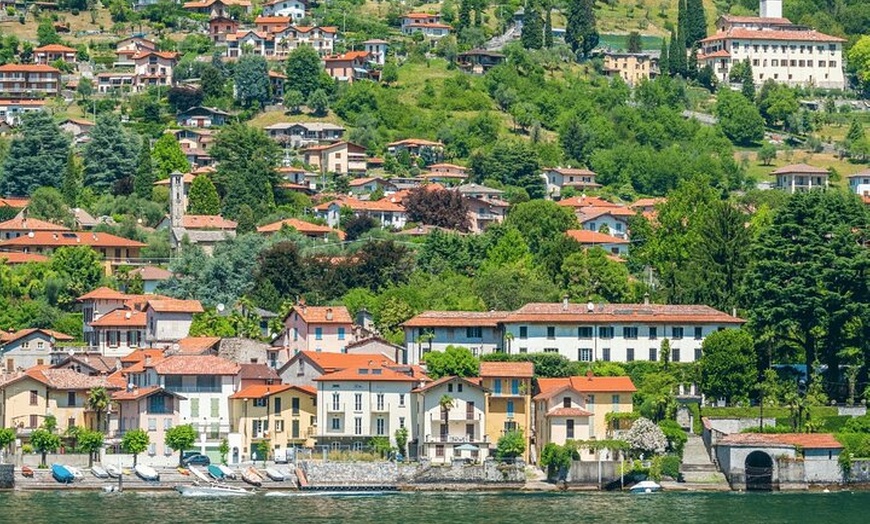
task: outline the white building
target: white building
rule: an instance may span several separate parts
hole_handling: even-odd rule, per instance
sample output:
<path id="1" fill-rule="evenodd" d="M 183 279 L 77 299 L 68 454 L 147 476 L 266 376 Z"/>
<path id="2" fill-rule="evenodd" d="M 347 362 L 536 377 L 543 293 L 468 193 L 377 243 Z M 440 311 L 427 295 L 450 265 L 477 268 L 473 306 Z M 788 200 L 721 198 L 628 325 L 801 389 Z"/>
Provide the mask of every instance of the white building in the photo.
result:
<path id="1" fill-rule="evenodd" d="M 451 345 L 469 348 L 477 356 L 497 352 L 502 346 L 503 338 L 499 324 L 510 312 L 425 311 L 402 324 L 404 332 L 407 364 L 419 364 L 425 354 L 431 351 L 443 351 Z"/>
<path id="2" fill-rule="evenodd" d="M 86 345 L 92 347 L 97 347 L 99 344 L 98 336 L 91 324 L 95 321 L 99 320 L 102 316 L 112 311 L 123 307 L 131 297 L 123 293 L 107 287 L 100 287 L 76 299 L 81 303 L 83 318 L 83 339 Z"/>
<path id="3" fill-rule="evenodd" d="M 699 66 L 710 65 L 719 80 L 727 83 L 729 73 L 734 64 L 747 60 L 751 63 L 756 84 L 762 84 L 769 79 L 792 86 L 812 86 L 834 89 L 844 89 L 846 85 L 843 70 L 843 49 L 844 39 L 824 34 L 809 28 L 796 25 L 782 17 L 782 0 L 760 0 L 760 17 L 745 17 L 725 15 L 718 20 L 716 33 L 700 41 L 701 49 L 698 59 Z"/>
<path id="4" fill-rule="evenodd" d="M 455 458 L 482 460 L 489 456 L 491 443 L 486 434 L 486 413 L 487 391 L 477 381 L 453 376 L 448 376 L 415 389 L 417 410 L 418 457 L 428 458 L 434 463 L 450 463 Z M 448 404 L 441 402 L 446 397 L 450 397 L 453 401 Z"/>
<path id="5" fill-rule="evenodd" d="M 151 343 L 160 343 L 175 342 L 188 336 L 193 319 L 193 315 L 204 311 L 200 302 L 196 300 L 162 299 L 158 300 L 148 300 L 145 310 L 147 325 L 146 339 Z"/>
<path id="6" fill-rule="evenodd" d="M 44 329 L 30 328 L 8 333 L 3 333 L 0 337 L 0 355 L 2 359 L 0 363 L 0 370 L 10 374 L 18 370 L 30 368 L 34 366 L 50 364 L 55 350 L 56 341 L 68 342 L 74 340 L 71 336 L 55 331 Z"/>
<path id="7" fill-rule="evenodd" d="M 349 312 L 345 306 L 309 306 L 302 302 L 292 307 L 284 320 L 285 329 L 282 343 L 287 350 L 286 361 L 301 351 L 344 353 L 347 345 L 354 341 L 353 322 Z"/>
<path id="8" fill-rule="evenodd" d="M 371 61 L 379 65 L 383 66 L 385 63 L 387 52 L 389 45 L 387 41 L 379 39 L 372 39 L 363 42 L 363 50 L 369 54 Z"/>
<path id="9" fill-rule="evenodd" d="M 870 202 L 870 171 L 864 171 L 851 175 L 847 176 L 849 183 L 849 190 L 864 198 L 865 201 Z"/>
<path id="10" fill-rule="evenodd" d="M 146 346 L 145 330 L 147 325 L 146 314 L 141 311 L 123 308 L 118 308 L 100 316 L 97 320 L 92 321 L 89 325 L 91 329 L 91 338 L 95 343 L 100 354 L 107 357 L 124 357 L 139 348 Z"/>
<path id="11" fill-rule="evenodd" d="M 262 4 L 262 15 L 274 17 L 290 17 L 297 22 L 305 18 L 306 2 L 299 0 L 272 0 Z"/>
<path id="12" fill-rule="evenodd" d="M 585 248 L 590 248 L 599 247 L 605 250 L 607 253 L 621 257 L 627 255 L 630 242 L 624 238 L 617 237 L 585 229 L 579 230 L 567 230 L 566 234 Z"/>
<path id="13" fill-rule="evenodd" d="M 364 366 L 348 368 L 316 378 L 318 395 L 317 410 L 317 445 L 339 448 L 363 449 L 372 437 L 388 437 L 392 445 L 396 445 L 394 436 L 397 429 L 407 428 L 409 448 L 416 438 L 414 416 L 416 412 L 414 389 L 424 384 L 429 379 L 417 369 L 409 366 L 397 366 L 385 359 L 381 362 L 371 362 Z"/>
<path id="14" fill-rule="evenodd" d="M 551 197 L 557 197 L 561 196 L 562 188 L 568 187 L 572 187 L 582 192 L 588 189 L 594 189 L 602 186 L 595 182 L 596 173 L 588 169 L 576 168 L 566 168 L 557 167 L 543 169 L 542 176 L 545 180 L 547 187 L 547 195 Z"/>
<path id="15" fill-rule="evenodd" d="M 798 192 L 816 189 L 823 189 L 828 187 L 829 183 L 830 172 L 826 169 L 807 165 L 808 164 L 796 164 L 782 167 L 775 170 L 771 173 L 776 179 L 775 186 L 778 189 L 786 191 L 791 194 Z"/>

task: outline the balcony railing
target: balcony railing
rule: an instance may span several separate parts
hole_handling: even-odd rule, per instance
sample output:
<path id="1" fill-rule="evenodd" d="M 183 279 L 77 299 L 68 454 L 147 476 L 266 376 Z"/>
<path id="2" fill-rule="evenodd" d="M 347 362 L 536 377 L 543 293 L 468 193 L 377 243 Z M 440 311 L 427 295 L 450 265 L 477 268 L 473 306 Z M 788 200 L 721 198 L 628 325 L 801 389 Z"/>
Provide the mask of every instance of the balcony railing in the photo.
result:
<path id="1" fill-rule="evenodd" d="M 449 443 L 453 444 L 472 443 L 489 443 L 489 437 L 486 435 L 482 435 L 478 437 L 469 435 L 426 435 L 424 441 L 428 443 Z"/>
<path id="2" fill-rule="evenodd" d="M 341 413 L 345 411 L 345 404 L 343 403 L 339 404 L 335 404 L 331 402 L 330 401 L 327 405 L 327 412 L 330 413 Z"/>
<path id="3" fill-rule="evenodd" d="M 221 393 L 221 386 L 217 386 L 164 386 L 168 391 L 176 393 Z"/>

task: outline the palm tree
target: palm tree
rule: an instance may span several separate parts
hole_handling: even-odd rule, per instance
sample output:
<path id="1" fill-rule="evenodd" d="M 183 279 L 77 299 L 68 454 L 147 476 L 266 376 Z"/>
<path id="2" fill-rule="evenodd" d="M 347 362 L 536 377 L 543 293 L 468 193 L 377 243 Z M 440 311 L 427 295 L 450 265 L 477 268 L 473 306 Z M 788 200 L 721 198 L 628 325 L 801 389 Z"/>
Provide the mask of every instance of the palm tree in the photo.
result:
<path id="1" fill-rule="evenodd" d="M 444 394 L 439 400 L 439 404 L 441 408 L 442 416 L 442 423 L 440 433 L 441 437 L 446 438 L 449 432 L 448 425 L 449 410 L 453 407 L 454 402 L 454 398 L 448 394 Z"/>
<path id="2" fill-rule="evenodd" d="M 93 410 L 96 414 L 96 429 L 102 432 L 102 415 L 108 408 L 110 404 L 110 397 L 105 387 L 100 386 L 91 389 L 88 393 L 88 397 L 86 402 L 87 408 Z"/>

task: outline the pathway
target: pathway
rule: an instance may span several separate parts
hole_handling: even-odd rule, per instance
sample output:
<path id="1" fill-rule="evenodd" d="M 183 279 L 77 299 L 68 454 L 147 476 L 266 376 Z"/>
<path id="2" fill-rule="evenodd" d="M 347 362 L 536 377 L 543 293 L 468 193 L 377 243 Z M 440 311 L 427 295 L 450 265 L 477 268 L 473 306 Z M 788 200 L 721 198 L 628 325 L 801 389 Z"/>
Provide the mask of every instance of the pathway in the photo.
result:
<path id="1" fill-rule="evenodd" d="M 684 449 L 683 462 L 680 469 L 686 484 L 697 485 L 697 489 L 730 489 L 727 480 L 710 458 L 702 438 L 691 433 Z"/>

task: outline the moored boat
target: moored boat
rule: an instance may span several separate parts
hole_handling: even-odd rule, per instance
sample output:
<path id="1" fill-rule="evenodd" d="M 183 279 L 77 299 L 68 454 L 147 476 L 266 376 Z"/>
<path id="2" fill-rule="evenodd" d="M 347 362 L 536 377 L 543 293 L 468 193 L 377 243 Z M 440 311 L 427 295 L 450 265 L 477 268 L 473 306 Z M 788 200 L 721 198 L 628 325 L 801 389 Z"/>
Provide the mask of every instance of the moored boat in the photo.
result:
<path id="1" fill-rule="evenodd" d="M 21 472 L 22 476 L 32 478 L 34 475 L 34 470 L 30 467 L 25 465 L 21 467 Z"/>
<path id="2" fill-rule="evenodd" d="M 141 464 L 137 464 L 134 468 L 134 472 L 143 480 L 148 481 L 159 481 L 159 473 L 153 468 L 149 466 Z"/>
<path id="3" fill-rule="evenodd" d="M 194 466 L 188 466 L 188 470 L 189 470 L 191 474 L 199 480 L 205 482 L 211 482 L 211 479 L 200 469 Z"/>
<path id="4" fill-rule="evenodd" d="M 91 472 L 96 478 L 103 479 L 108 479 L 109 475 L 105 468 L 95 465 L 91 468 Z"/>
<path id="5" fill-rule="evenodd" d="M 74 479 L 78 481 L 83 480 L 84 476 L 82 470 L 76 467 L 70 466 L 65 466 L 69 472 L 73 474 L 74 478 Z"/>
<path id="6" fill-rule="evenodd" d="M 285 479 L 285 475 L 276 469 L 275 468 L 267 467 L 265 470 L 266 475 L 273 481 L 279 482 L 283 482 Z"/>
<path id="7" fill-rule="evenodd" d="M 639 482 L 630 488 L 629 492 L 638 494 L 649 493 L 657 492 L 662 490 L 662 486 L 655 482 L 647 480 Z"/>
<path id="8" fill-rule="evenodd" d="M 247 496 L 252 495 L 256 492 L 247 489 L 213 484 L 211 485 L 177 485 L 175 489 L 183 496 L 195 497 L 200 496 L 204 497 L 211 496 Z"/>
<path id="9" fill-rule="evenodd" d="M 224 472 L 216 465 L 212 464 L 207 467 L 207 471 L 212 478 L 216 480 L 224 480 L 225 476 Z"/>
<path id="10" fill-rule="evenodd" d="M 109 477 L 114 478 L 118 478 L 122 476 L 122 471 L 119 467 L 114 465 L 109 464 L 105 466 L 105 470 L 109 476 Z"/>
<path id="11" fill-rule="evenodd" d="M 61 464 L 51 464 L 51 470 L 52 476 L 57 482 L 68 484 L 73 482 L 75 478 L 73 473 L 65 466 Z"/>
<path id="12" fill-rule="evenodd" d="M 263 478 L 257 470 L 252 466 L 245 469 L 241 472 L 242 479 L 249 484 L 253 485 L 258 487 L 262 485 Z"/>
<path id="13" fill-rule="evenodd" d="M 221 464 L 220 463 L 217 467 L 222 471 L 225 477 L 230 479 L 234 479 L 236 478 L 236 474 L 232 469 L 225 465 Z"/>

